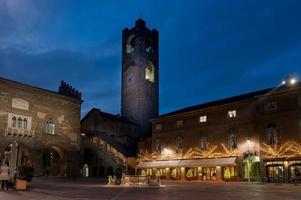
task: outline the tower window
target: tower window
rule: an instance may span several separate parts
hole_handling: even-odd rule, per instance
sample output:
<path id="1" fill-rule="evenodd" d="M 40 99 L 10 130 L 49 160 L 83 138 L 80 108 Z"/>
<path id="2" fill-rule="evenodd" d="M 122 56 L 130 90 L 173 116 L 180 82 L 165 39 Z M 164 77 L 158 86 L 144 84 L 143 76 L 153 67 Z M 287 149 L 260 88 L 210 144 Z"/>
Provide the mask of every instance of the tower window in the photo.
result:
<path id="1" fill-rule="evenodd" d="M 134 52 L 133 42 L 134 36 L 135 35 L 132 35 L 128 37 L 126 44 L 126 53 L 128 54 L 132 54 L 130 53 Z"/>
<path id="2" fill-rule="evenodd" d="M 154 68 L 152 64 L 151 63 L 149 67 L 148 65 L 145 69 L 145 80 L 147 80 L 151 82 L 154 82 Z"/>

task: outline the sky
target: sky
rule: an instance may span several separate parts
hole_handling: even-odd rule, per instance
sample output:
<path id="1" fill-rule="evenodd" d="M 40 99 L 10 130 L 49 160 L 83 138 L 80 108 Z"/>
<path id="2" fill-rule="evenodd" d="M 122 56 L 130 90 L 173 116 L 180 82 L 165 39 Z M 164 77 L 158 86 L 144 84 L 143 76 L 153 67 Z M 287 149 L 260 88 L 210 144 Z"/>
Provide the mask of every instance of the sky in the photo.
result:
<path id="1" fill-rule="evenodd" d="M 51 90 L 57 91 L 60 81 L 64 80 L 83 93 L 82 116 L 92 108 L 97 107 L 104 111 L 116 114 L 120 112 L 121 78 L 121 33 L 122 29 L 133 26 L 137 18 L 141 17 L 146 21 L 148 28 L 155 28 L 159 31 L 160 101 L 160 114 L 176 110 L 185 107 L 276 86 L 289 74 L 301 78 L 301 0 L 243 0 L 137 0 L 63 0 L 0 0 L 0 76 L 6 78 Z"/>

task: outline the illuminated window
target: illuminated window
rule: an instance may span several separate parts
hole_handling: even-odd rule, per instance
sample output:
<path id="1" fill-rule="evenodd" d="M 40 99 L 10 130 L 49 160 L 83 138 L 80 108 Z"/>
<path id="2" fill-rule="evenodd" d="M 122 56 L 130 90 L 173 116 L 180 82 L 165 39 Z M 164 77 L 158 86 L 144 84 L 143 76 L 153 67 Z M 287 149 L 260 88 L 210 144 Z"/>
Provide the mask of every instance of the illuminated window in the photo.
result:
<path id="1" fill-rule="evenodd" d="M 162 124 L 156 124 L 156 130 L 161 130 L 162 128 Z"/>
<path id="2" fill-rule="evenodd" d="M 154 82 L 154 67 L 151 65 L 145 68 L 145 79 L 151 82 Z"/>
<path id="3" fill-rule="evenodd" d="M 46 133 L 52 135 L 56 134 L 55 133 L 55 124 L 52 119 L 49 119 L 46 123 Z"/>
<path id="4" fill-rule="evenodd" d="M 180 120 L 176 121 L 176 127 L 182 127 L 183 125 L 183 120 Z"/>
<path id="5" fill-rule="evenodd" d="M 207 116 L 205 114 L 204 116 L 200 116 L 199 121 L 201 123 L 207 122 Z"/>
<path id="6" fill-rule="evenodd" d="M 237 113 L 236 110 L 230 110 L 232 111 L 228 111 L 228 116 L 229 118 L 233 118 L 237 117 Z"/>
<path id="7" fill-rule="evenodd" d="M 133 41 L 134 35 L 132 35 L 128 37 L 126 44 L 126 54 L 130 54 L 134 52 Z"/>
<path id="8" fill-rule="evenodd" d="M 273 111 L 277 111 L 278 109 L 278 103 L 275 101 L 271 101 L 273 102 L 266 102 L 264 106 L 265 112 Z"/>

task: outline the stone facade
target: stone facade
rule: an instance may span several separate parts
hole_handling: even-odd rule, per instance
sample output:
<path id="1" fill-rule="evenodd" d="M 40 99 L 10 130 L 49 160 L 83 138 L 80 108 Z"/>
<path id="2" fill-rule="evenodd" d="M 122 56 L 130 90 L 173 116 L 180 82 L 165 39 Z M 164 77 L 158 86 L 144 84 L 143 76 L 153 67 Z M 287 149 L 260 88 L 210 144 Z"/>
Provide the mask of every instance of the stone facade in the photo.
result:
<path id="1" fill-rule="evenodd" d="M 189 173 L 194 179 L 209 180 L 225 180 L 229 179 L 242 180 L 257 180 L 264 179 L 270 181 L 288 181 L 301 178 L 301 174 L 295 175 L 301 172 L 301 106 L 300 102 L 301 90 L 301 84 L 292 86 L 288 85 L 255 92 L 226 99 L 186 108 L 152 119 L 152 131 L 151 146 L 149 140 L 140 144 L 140 150 L 139 154 L 140 162 L 137 167 L 143 170 L 143 173 L 154 174 L 159 170 L 161 177 L 170 178 L 177 173 L 177 178 L 186 179 Z M 229 163 L 230 158 L 235 158 L 233 163 Z M 173 166 L 174 162 L 178 166 Z M 146 166 L 155 166 L 150 168 Z"/>
<path id="2" fill-rule="evenodd" d="M 159 107 L 159 77 L 158 32 L 156 29 L 151 30 L 146 27 L 145 23 L 142 19 L 138 19 L 134 27 L 130 29 L 127 28 L 123 30 L 122 37 L 122 83 L 121 106 L 121 115 L 137 122 L 141 125 L 141 132 L 139 136 L 143 138 L 150 136 L 150 124 L 149 119 L 157 116 Z"/>
<path id="3" fill-rule="evenodd" d="M 0 83 L 0 147 L 1 153 L 9 149 L 10 144 L 17 142 L 19 146 L 18 166 L 30 166 L 34 168 L 35 175 L 40 175 L 44 174 L 56 176 L 79 176 L 79 160 L 80 138 L 80 115 L 81 105 L 80 94 L 68 85 L 68 90 L 60 88 L 66 92 L 64 95 L 32 86 L 1 78 Z M 72 93 L 78 95 L 72 97 Z"/>

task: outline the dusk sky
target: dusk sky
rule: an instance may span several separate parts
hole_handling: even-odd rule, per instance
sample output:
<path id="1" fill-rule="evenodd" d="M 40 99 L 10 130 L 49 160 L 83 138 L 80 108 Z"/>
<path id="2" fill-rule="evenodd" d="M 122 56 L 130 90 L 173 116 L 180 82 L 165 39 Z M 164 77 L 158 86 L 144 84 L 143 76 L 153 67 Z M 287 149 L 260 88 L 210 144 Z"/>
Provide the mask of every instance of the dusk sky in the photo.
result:
<path id="1" fill-rule="evenodd" d="M 177 0 L 137 1 L 63 0 L 0 0 L 0 76 L 9 79 L 56 91 L 60 81 L 65 80 L 83 93 L 83 100 L 82 115 L 88 112 L 93 106 L 107 112 L 120 113 L 121 73 L 121 32 L 123 28 L 133 26 L 137 18 L 141 17 L 146 21 L 148 28 L 155 28 L 159 31 L 160 89 L 160 110 L 161 114 L 181 108 L 223 98 L 270 87 L 277 86 L 285 76 L 292 74 L 301 78 L 301 1 L 281 0 L 243 0 L 232 1 L 224 0 Z"/>

